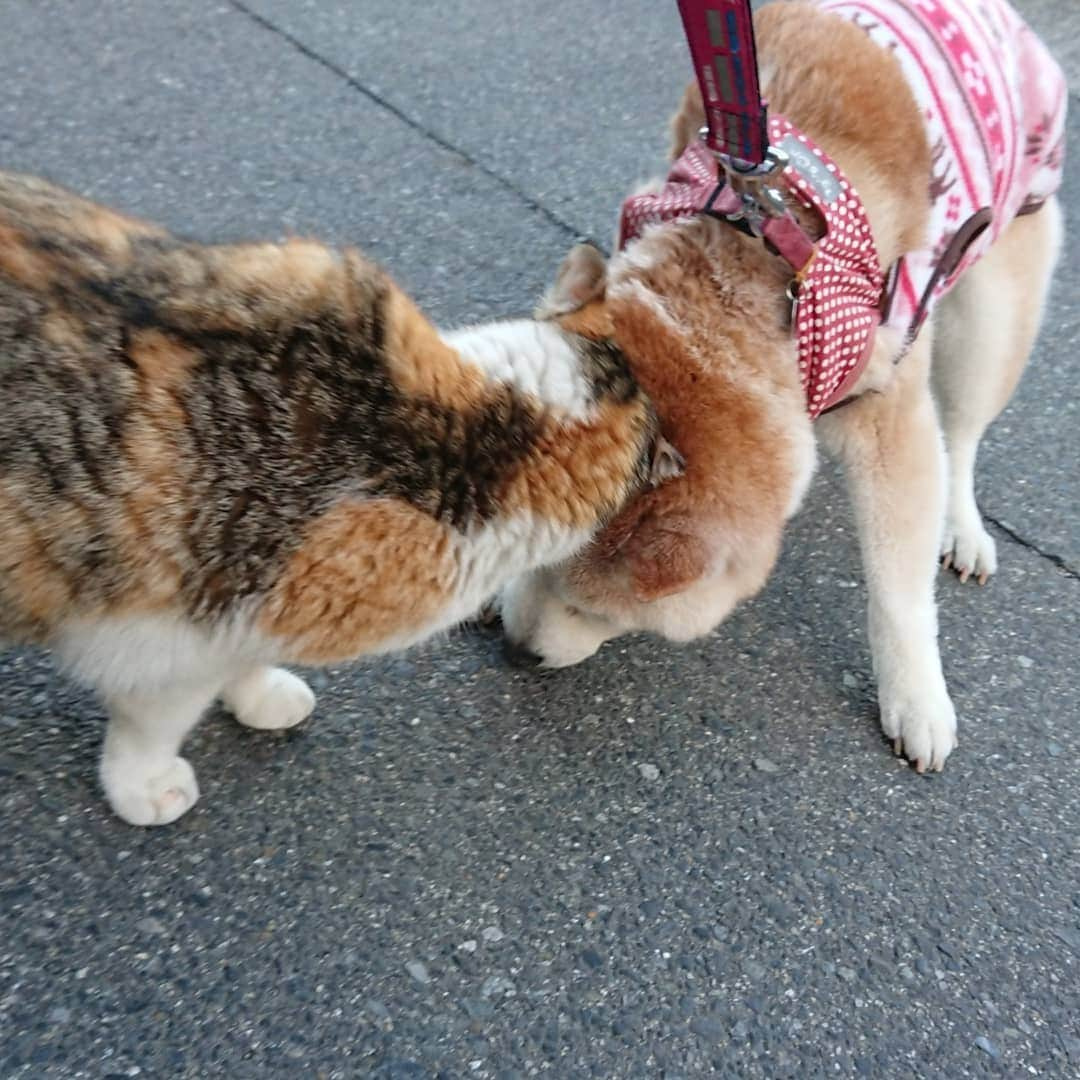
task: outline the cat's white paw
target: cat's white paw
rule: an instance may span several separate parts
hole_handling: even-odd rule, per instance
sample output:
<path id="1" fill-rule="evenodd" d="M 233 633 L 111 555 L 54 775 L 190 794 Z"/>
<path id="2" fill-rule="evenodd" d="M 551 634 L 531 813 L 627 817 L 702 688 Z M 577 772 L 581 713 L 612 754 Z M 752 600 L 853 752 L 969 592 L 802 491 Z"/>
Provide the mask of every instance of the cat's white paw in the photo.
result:
<path id="1" fill-rule="evenodd" d="M 226 688 L 223 697 L 225 705 L 244 726 L 261 730 L 282 730 L 296 726 L 311 714 L 315 705 L 315 695 L 304 680 L 282 668 L 261 668 Z"/>
<path id="2" fill-rule="evenodd" d="M 963 521 L 948 520 L 941 548 L 942 567 L 946 569 L 952 568 L 964 583 L 973 576 L 981 586 L 996 572 L 998 567 L 995 542 L 985 528 L 977 512 L 971 517 L 966 517 Z"/>
<path id="3" fill-rule="evenodd" d="M 187 812 L 198 800 L 199 790 L 194 771 L 185 759 L 177 757 L 163 773 L 147 777 L 141 777 L 129 768 L 123 771 L 103 768 L 102 778 L 108 800 L 115 813 L 127 823 L 138 826 L 152 826 L 169 824 Z"/>
<path id="4" fill-rule="evenodd" d="M 881 723 L 885 735 L 892 740 L 895 752 L 906 756 L 920 773 L 928 770 L 941 771 L 947 758 L 957 745 L 955 709 L 944 686 L 937 690 L 899 692 L 881 698 Z"/>

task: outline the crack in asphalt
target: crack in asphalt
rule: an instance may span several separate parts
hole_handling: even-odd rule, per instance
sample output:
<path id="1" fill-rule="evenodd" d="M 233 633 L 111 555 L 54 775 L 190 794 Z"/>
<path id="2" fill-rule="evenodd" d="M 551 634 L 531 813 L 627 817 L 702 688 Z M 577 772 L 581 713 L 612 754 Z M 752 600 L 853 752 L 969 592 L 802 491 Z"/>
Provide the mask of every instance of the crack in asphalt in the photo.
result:
<path id="1" fill-rule="evenodd" d="M 590 239 L 573 225 L 508 178 L 485 164 L 420 121 L 390 100 L 361 82 L 332 60 L 326 57 L 265 16 L 249 7 L 241 0 L 226 0 L 231 7 L 266 30 L 282 39 L 303 55 L 344 81 L 348 86 L 428 140 L 459 159 L 514 195 L 518 199 L 576 242 Z"/>
<path id="2" fill-rule="evenodd" d="M 1052 552 L 1047 551 L 1023 536 L 1014 529 L 999 519 L 984 513 L 985 520 L 1003 533 L 1014 542 L 1049 562 L 1073 580 L 1080 581 L 1080 570 L 1075 567 L 1065 558 Z"/>

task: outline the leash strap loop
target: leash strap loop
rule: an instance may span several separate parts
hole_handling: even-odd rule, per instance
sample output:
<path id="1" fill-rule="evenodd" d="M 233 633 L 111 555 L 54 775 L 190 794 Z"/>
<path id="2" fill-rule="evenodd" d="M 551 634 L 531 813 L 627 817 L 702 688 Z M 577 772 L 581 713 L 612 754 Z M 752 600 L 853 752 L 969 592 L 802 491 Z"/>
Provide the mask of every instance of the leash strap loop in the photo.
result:
<path id="1" fill-rule="evenodd" d="M 766 163 L 768 147 L 767 112 L 760 94 L 757 59 L 750 0 L 677 0 L 704 105 L 707 124 L 706 143 L 714 152 L 727 158 L 726 168 L 753 173 Z"/>

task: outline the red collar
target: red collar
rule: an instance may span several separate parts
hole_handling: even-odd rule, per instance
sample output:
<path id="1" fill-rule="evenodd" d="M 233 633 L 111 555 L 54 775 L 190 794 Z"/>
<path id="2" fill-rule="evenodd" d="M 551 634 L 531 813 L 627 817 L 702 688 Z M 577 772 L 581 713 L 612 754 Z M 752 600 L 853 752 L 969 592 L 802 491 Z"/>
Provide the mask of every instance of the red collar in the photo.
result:
<path id="1" fill-rule="evenodd" d="M 786 188 L 801 205 L 820 214 L 824 231 L 817 243 L 810 239 L 789 212 L 762 220 L 760 234 L 794 271 L 792 325 L 797 340 L 800 371 L 812 419 L 841 402 L 867 367 L 881 313 L 884 280 L 863 202 L 834 161 L 783 117 L 773 115 L 768 121 L 770 143 L 786 152 L 790 161 L 782 174 Z M 620 225 L 620 249 L 650 225 L 706 213 L 740 226 L 742 205 L 739 197 L 725 181 L 714 153 L 701 141 L 692 143 L 674 164 L 664 187 L 659 192 L 633 196 L 624 201 Z"/>

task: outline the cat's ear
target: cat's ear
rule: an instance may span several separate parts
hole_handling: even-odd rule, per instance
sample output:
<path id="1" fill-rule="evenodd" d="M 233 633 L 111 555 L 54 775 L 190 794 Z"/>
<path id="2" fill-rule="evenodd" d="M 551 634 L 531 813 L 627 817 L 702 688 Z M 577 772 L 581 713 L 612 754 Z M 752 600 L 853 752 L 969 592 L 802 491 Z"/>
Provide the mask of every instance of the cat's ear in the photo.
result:
<path id="1" fill-rule="evenodd" d="M 650 465 L 649 482 L 652 487 L 656 487 L 669 480 L 676 479 L 684 474 L 686 464 L 685 460 L 678 450 L 661 435 L 654 444 Z"/>
<path id="2" fill-rule="evenodd" d="M 603 297 L 606 285 L 606 261 L 602 253 L 592 244 L 582 243 L 572 248 L 563 261 L 557 273 L 555 281 L 542 300 L 537 310 L 537 318 L 553 318 L 579 310 L 588 304 Z"/>

